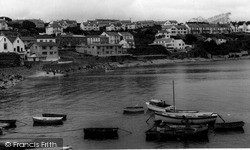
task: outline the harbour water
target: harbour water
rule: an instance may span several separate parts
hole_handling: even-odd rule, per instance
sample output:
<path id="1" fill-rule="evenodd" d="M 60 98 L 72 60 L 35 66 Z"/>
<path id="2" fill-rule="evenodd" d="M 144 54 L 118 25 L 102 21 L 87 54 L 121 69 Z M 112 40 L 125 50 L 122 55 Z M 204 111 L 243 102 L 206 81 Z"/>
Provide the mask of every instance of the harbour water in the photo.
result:
<path id="1" fill-rule="evenodd" d="M 250 126 L 250 60 L 235 60 L 231 61 L 206 62 L 183 64 L 172 64 L 160 66 L 155 66 L 118 69 L 112 72 L 104 72 L 76 73 L 68 77 L 36 78 L 30 78 L 20 83 L 13 88 L 4 91 L 0 91 L 0 118 L 18 120 L 16 129 L 8 130 L 18 132 L 16 133 L 10 133 L 6 132 L 1 138 L 21 138 L 50 137 L 57 138 L 62 137 L 64 140 L 64 145 L 70 145 L 75 149 L 132 149 L 173 148 L 250 148 Z M 240 132 L 219 133 L 209 132 L 208 141 L 198 142 L 191 141 L 185 142 L 178 141 L 150 142 L 145 141 L 145 131 L 151 127 L 153 123 L 153 118 L 149 120 L 148 124 L 145 122 L 153 112 L 146 111 L 145 102 L 153 98 L 166 100 L 166 102 L 172 104 L 172 80 L 175 80 L 175 96 L 177 109 L 191 109 L 217 112 L 227 121 L 236 121 L 241 120 L 245 122 L 244 133 Z M 89 127 L 117 127 L 132 132 L 132 134 L 119 129 L 119 138 L 112 140 L 88 140 L 84 139 L 84 132 L 80 129 Z M 33 126 L 32 116 L 41 116 L 42 113 L 63 113 L 67 114 L 67 119 L 62 126 L 48 126 L 50 127 Z M 123 107 L 141 105 L 145 107 L 145 113 L 136 115 L 123 115 Z M 217 122 L 222 122 L 218 117 Z"/>

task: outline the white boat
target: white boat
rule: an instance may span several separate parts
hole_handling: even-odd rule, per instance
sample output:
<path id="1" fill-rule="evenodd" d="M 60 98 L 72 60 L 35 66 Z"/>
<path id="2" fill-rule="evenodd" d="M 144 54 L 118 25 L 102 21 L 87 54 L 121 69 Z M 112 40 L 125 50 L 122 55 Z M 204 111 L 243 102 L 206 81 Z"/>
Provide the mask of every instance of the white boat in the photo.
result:
<path id="1" fill-rule="evenodd" d="M 147 107 L 150 111 L 151 110 L 159 112 L 164 112 L 174 110 L 175 107 L 172 105 L 166 104 L 165 101 L 157 99 L 152 99 L 148 102 L 146 102 Z"/>
<path id="2" fill-rule="evenodd" d="M 32 117 L 33 119 L 34 124 L 62 124 L 63 122 L 62 123 L 63 117 Z"/>
<path id="3" fill-rule="evenodd" d="M 196 112 L 198 113 L 192 112 L 188 113 L 188 112 L 168 112 L 155 112 L 155 120 L 160 120 L 167 123 L 178 124 L 184 124 L 188 122 L 190 124 L 214 124 L 217 118 L 218 114 L 211 112 Z"/>

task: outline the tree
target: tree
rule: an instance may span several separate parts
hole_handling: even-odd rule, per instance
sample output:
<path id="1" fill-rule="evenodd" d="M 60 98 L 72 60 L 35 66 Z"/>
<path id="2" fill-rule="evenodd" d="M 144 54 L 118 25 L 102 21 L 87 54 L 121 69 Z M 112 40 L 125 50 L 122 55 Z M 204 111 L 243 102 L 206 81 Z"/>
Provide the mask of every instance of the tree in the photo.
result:
<path id="1" fill-rule="evenodd" d="M 22 25 L 20 23 L 16 22 L 9 22 L 8 25 L 9 26 L 13 28 L 14 29 L 18 29 L 18 30 L 22 29 Z"/>
<path id="2" fill-rule="evenodd" d="M 192 45 L 193 44 L 196 42 L 197 42 L 198 38 L 197 40 L 197 37 L 192 34 L 187 34 L 185 38 L 185 43 L 188 44 Z"/>
<path id="3" fill-rule="evenodd" d="M 24 22 L 23 20 L 22 27 L 23 29 L 27 29 L 28 30 L 34 28 L 32 29 L 36 28 L 36 27 L 35 23 L 31 22 L 32 21 L 25 20 Z"/>

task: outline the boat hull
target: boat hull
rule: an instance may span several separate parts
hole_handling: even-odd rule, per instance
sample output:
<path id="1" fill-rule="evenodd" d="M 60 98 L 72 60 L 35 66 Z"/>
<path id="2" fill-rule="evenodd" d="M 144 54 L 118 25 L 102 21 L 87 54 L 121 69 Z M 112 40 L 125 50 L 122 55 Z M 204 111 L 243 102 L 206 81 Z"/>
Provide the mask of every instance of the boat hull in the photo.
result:
<path id="1" fill-rule="evenodd" d="M 65 114 L 53 114 L 45 113 L 41 115 L 44 117 L 61 117 L 64 119 L 61 119 L 65 121 L 67 119 L 67 115 Z"/>
<path id="2" fill-rule="evenodd" d="M 124 109 L 123 113 L 126 114 L 131 114 L 140 113 L 144 113 L 144 109 L 141 105 L 141 107 L 139 106 L 135 106 L 137 107 L 128 107 L 124 108 Z"/>
<path id="3" fill-rule="evenodd" d="M 217 114 L 210 115 L 204 116 L 196 116 L 190 117 L 193 115 L 188 116 L 187 113 L 178 113 L 180 114 L 175 113 L 175 115 L 171 115 L 171 113 L 161 113 L 155 112 L 155 120 L 160 120 L 167 123 L 178 124 L 185 124 L 187 119 L 188 121 L 188 123 L 191 124 L 206 124 L 213 125 L 215 122 L 217 118 Z M 185 118 L 182 117 L 185 116 Z M 193 114 L 195 114 L 194 112 Z"/>
<path id="4" fill-rule="evenodd" d="M 16 126 L 16 120 L 0 120 L 0 123 L 8 123 L 10 125 L 6 127 L 4 128 L 15 128 Z"/>
<path id="5" fill-rule="evenodd" d="M 242 121 L 238 121 L 240 122 L 231 122 L 219 123 L 215 123 L 214 127 L 215 131 L 219 131 L 217 132 L 224 131 L 239 131 L 243 130 L 243 127 L 245 123 Z"/>
<path id="6" fill-rule="evenodd" d="M 33 117 L 33 123 L 34 127 L 36 125 L 62 125 L 63 123 L 62 118 L 64 117 Z"/>
<path id="7" fill-rule="evenodd" d="M 84 138 L 87 139 L 117 139 L 118 137 L 118 128 L 85 128 L 83 129 L 84 133 Z"/>
<path id="8" fill-rule="evenodd" d="M 203 126 L 201 125 L 194 127 L 192 125 L 189 127 L 179 127 L 181 126 L 169 127 L 165 128 L 157 127 L 157 126 L 152 128 L 147 131 L 146 132 L 146 139 L 147 141 L 154 140 L 193 140 L 207 140 L 208 138 L 207 134 L 208 134 L 209 129 L 208 126 L 203 125 Z"/>

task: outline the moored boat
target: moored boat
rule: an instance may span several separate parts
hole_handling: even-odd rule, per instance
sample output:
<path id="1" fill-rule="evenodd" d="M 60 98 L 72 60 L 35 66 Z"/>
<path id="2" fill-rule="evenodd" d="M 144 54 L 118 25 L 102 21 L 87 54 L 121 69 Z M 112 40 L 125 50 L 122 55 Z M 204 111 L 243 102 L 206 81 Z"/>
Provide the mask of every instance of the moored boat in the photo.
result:
<path id="1" fill-rule="evenodd" d="M 41 115 L 44 117 L 62 117 L 63 119 L 61 120 L 66 120 L 67 119 L 67 115 L 65 114 L 59 114 L 49 113 L 45 113 Z"/>
<path id="2" fill-rule="evenodd" d="M 126 114 L 142 113 L 144 113 L 144 109 L 143 106 L 133 106 L 129 107 L 125 107 L 123 113 Z"/>
<path id="3" fill-rule="evenodd" d="M 8 123 L 0 123 L 0 128 L 9 128 L 10 124 Z"/>
<path id="4" fill-rule="evenodd" d="M 84 138 L 87 139 L 114 139 L 118 138 L 118 128 L 85 128 L 83 129 L 84 133 Z"/>
<path id="5" fill-rule="evenodd" d="M 207 139 L 207 136 L 209 129 L 207 125 L 191 125 L 187 126 L 185 125 L 181 125 L 163 124 L 165 125 L 161 125 L 155 126 L 152 128 L 146 131 L 146 140 L 171 140 L 182 139 L 186 140 L 197 139 L 195 140 Z"/>
<path id="6" fill-rule="evenodd" d="M 8 123 L 9 125 L 9 126 L 5 128 L 15 128 L 16 126 L 16 120 L 15 119 L 9 120 L 2 120 L 4 119 L 0 120 L 0 123 Z"/>
<path id="7" fill-rule="evenodd" d="M 160 120 L 168 123 L 179 124 L 185 124 L 187 121 L 191 124 L 205 124 L 214 125 L 214 124 L 216 120 L 218 115 L 216 113 L 210 112 L 205 112 L 191 113 L 183 112 L 185 113 L 163 112 L 165 113 L 159 112 L 155 112 L 155 120 Z"/>
<path id="8" fill-rule="evenodd" d="M 62 122 L 63 117 L 33 117 L 32 116 L 34 125 L 59 125 L 63 124 L 63 120 Z"/>
<path id="9" fill-rule="evenodd" d="M 243 127 L 245 123 L 243 121 L 239 121 L 237 122 L 227 122 L 219 123 L 215 123 L 214 127 L 215 131 L 234 131 L 243 130 Z"/>
<path id="10" fill-rule="evenodd" d="M 164 112 L 174 110 L 175 107 L 172 105 L 166 104 L 166 102 L 162 100 L 156 99 L 152 99 L 148 102 L 146 102 L 147 107 L 150 111 L 151 110 L 159 112 Z"/>

